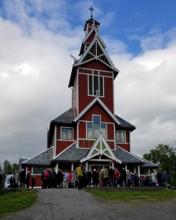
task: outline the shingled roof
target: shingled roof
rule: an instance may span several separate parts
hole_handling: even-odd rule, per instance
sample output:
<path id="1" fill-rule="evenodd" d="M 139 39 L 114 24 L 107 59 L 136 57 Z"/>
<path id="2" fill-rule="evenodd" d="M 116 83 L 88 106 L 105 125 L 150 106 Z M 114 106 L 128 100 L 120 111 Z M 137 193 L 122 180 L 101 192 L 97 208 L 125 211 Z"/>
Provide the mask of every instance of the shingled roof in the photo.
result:
<path id="1" fill-rule="evenodd" d="M 78 162 L 83 158 L 85 157 L 89 150 L 90 149 L 84 149 L 76 148 L 76 144 L 71 145 L 66 151 L 65 149 L 65 151 L 54 158 L 53 161 L 69 161 Z"/>
<path id="2" fill-rule="evenodd" d="M 122 161 L 122 163 L 129 164 L 135 164 L 133 163 L 139 164 L 143 164 L 142 160 L 138 157 L 125 150 L 120 147 L 116 147 L 118 148 L 116 150 L 112 150 L 114 154 L 118 159 Z"/>
<path id="3" fill-rule="evenodd" d="M 53 161 L 65 161 L 80 162 L 80 160 L 84 158 L 88 153 L 90 149 L 80 148 L 76 148 L 76 144 L 72 144 L 68 149 L 64 151 L 53 159 Z M 135 164 L 133 163 L 139 164 L 143 164 L 144 162 L 137 157 L 119 147 L 116 148 L 118 149 L 112 151 L 116 157 L 118 159 L 122 161 L 122 163 L 129 164 Z"/>
<path id="4" fill-rule="evenodd" d="M 72 124 L 75 117 L 74 109 L 72 108 L 70 108 L 70 109 L 66 111 L 62 114 L 53 120 L 52 119 L 51 123 L 56 124 Z M 117 127 L 122 128 L 127 128 L 131 130 L 134 130 L 135 128 L 135 126 L 131 124 L 122 118 L 116 115 L 115 116 L 120 123 L 122 123 Z"/>
<path id="5" fill-rule="evenodd" d="M 32 158 L 28 159 L 23 162 L 22 161 L 22 165 L 34 165 L 41 166 L 39 165 L 44 166 L 49 166 L 53 158 L 53 147 L 50 147 L 50 148 L 40 153 Z"/>
<path id="6" fill-rule="evenodd" d="M 117 128 L 125 129 L 126 128 L 132 131 L 135 129 L 136 129 L 136 127 L 125 120 L 120 117 L 116 115 L 115 116 L 121 124 L 117 126 L 119 127 Z"/>
<path id="7" fill-rule="evenodd" d="M 66 111 L 62 114 L 53 120 L 52 121 L 51 123 L 58 124 L 69 124 L 73 123 L 74 118 L 75 118 L 74 110 L 75 109 L 71 108 L 70 109 Z"/>

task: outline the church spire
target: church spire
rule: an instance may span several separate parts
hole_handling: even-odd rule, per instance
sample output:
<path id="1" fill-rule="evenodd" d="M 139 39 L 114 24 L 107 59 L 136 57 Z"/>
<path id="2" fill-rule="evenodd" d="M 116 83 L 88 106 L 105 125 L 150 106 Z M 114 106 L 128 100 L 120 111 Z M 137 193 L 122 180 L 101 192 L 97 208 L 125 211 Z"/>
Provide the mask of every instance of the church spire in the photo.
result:
<path id="1" fill-rule="evenodd" d="M 89 17 L 93 18 L 93 14 L 94 8 L 91 6 L 89 9 L 91 13 L 91 16 Z"/>
<path id="2" fill-rule="evenodd" d="M 98 29 L 98 28 L 100 24 L 99 22 L 94 19 L 93 14 L 94 8 L 92 6 L 89 8 L 90 12 L 90 17 L 86 22 L 84 28 L 85 33 L 86 35 L 94 28 Z"/>

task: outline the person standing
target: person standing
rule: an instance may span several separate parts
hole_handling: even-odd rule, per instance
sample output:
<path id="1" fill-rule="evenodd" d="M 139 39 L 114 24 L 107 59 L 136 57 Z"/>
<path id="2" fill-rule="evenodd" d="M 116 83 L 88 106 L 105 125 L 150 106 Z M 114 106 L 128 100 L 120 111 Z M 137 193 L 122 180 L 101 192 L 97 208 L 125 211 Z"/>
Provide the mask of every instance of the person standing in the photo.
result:
<path id="1" fill-rule="evenodd" d="M 83 171 L 81 163 L 76 169 L 76 173 L 78 178 L 78 189 L 82 189 L 83 185 Z"/>
<path id="2" fill-rule="evenodd" d="M 28 171 L 25 179 L 26 187 L 29 188 L 30 182 L 30 171 Z"/>
<path id="3" fill-rule="evenodd" d="M 125 168 L 122 168 L 121 175 L 121 186 L 126 186 L 126 172 Z"/>
<path id="4" fill-rule="evenodd" d="M 32 176 L 31 181 L 31 183 L 32 189 L 35 187 L 36 180 L 35 182 L 35 176 Z"/>

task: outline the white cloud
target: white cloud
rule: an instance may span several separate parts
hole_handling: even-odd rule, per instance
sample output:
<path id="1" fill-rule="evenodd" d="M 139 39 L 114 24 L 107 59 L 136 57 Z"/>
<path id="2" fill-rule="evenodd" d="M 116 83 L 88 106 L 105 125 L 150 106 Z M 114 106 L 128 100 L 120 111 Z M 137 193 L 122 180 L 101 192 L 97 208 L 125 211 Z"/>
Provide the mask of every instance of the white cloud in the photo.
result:
<path id="1" fill-rule="evenodd" d="M 176 28 L 173 28 L 163 33 L 158 29 L 154 29 L 150 31 L 150 32 L 147 36 L 143 37 L 140 39 L 141 43 L 141 47 L 144 51 L 148 50 L 161 49 L 167 47 L 168 47 L 168 45 L 173 43 L 176 42 Z"/>
<path id="2" fill-rule="evenodd" d="M 62 34 L 55 34 L 39 27 L 39 29 L 34 29 L 30 36 L 26 36 L 19 26 L 8 21 L 2 20 L 0 22 L 0 43 L 1 47 L 0 56 L 0 86 L 1 90 L 0 95 L 1 104 L 0 113 L 0 122 L 1 126 L 0 133 L 0 140 L 1 158 L 5 159 L 6 157 L 18 159 L 19 155 L 26 157 L 31 156 L 46 147 L 46 131 L 45 127 L 48 127 L 51 120 L 71 106 L 71 91 L 67 88 L 73 61 L 70 57 L 70 53 L 74 52 L 81 42 L 79 32 L 77 32 L 73 38 Z"/>
<path id="3" fill-rule="evenodd" d="M 120 69 L 120 73 L 116 80 L 116 108 L 119 114 L 128 118 L 135 124 L 137 128 L 132 135 L 132 149 L 136 152 L 142 154 L 154 146 L 160 143 L 173 144 L 176 139 L 175 129 L 176 131 L 176 89 L 175 85 L 176 77 L 175 71 L 176 65 L 174 57 L 176 53 L 176 44 L 172 43 L 168 47 L 161 49 L 146 51 L 141 55 L 134 57 L 113 56 L 114 64 Z"/>

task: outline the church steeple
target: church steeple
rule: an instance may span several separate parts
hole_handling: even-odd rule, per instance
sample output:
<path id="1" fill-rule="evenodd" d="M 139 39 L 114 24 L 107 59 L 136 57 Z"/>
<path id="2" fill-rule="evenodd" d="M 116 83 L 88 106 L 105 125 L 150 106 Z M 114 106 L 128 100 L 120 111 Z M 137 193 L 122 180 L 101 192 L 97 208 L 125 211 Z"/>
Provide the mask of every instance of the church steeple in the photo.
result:
<path id="1" fill-rule="evenodd" d="M 91 18 L 87 20 L 84 27 L 85 35 L 88 35 L 90 31 L 94 28 L 98 30 L 98 29 L 100 25 L 100 23 L 93 18 L 93 13 L 94 9 L 95 8 L 91 7 L 89 9 L 91 13 L 90 17 Z"/>

